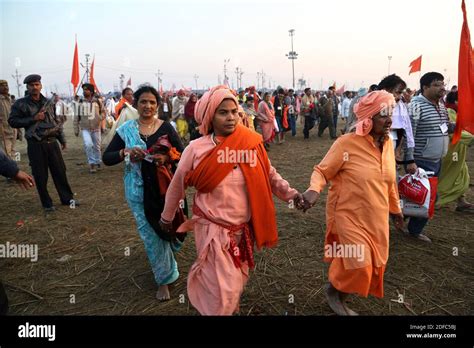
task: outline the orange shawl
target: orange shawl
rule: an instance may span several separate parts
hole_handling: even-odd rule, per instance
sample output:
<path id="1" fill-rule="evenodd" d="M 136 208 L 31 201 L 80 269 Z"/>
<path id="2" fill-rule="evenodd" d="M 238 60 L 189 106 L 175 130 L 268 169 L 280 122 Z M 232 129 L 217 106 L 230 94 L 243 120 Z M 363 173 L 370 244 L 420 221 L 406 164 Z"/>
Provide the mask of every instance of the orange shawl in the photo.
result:
<path id="1" fill-rule="evenodd" d="M 119 101 L 117 105 L 115 107 L 115 120 L 119 119 L 120 113 L 125 104 L 126 100 L 122 97 Z"/>
<path id="2" fill-rule="evenodd" d="M 261 135 L 252 131 L 238 123 L 234 132 L 230 135 L 226 137 L 224 141 L 211 150 L 195 169 L 189 172 L 185 179 L 185 185 L 194 187 L 199 191 L 205 193 L 211 192 L 233 169 L 235 163 L 218 163 L 219 152 L 227 147 L 230 150 L 253 150 L 257 151 L 257 166 L 251 167 L 249 163 L 238 163 L 244 175 L 248 193 L 251 211 L 251 224 L 258 249 L 275 246 L 278 240 L 275 212 L 269 175 L 270 167 L 269 161 L 263 143 Z"/>

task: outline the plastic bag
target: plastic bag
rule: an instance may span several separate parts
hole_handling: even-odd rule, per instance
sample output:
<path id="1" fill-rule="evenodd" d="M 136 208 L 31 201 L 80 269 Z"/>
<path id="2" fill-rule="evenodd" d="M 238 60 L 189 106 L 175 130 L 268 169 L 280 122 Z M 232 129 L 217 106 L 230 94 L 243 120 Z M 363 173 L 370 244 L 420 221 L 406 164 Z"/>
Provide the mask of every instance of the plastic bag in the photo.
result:
<path id="1" fill-rule="evenodd" d="M 427 218 L 431 219 L 434 214 L 434 207 L 436 198 L 438 178 L 432 176 L 434 172 L 425 172 L 422 168 L 418 168 L 416 174 L 407 174 L 400 179 L 398 186 L 401 202 L 402 211 L 405 216 Z"/>

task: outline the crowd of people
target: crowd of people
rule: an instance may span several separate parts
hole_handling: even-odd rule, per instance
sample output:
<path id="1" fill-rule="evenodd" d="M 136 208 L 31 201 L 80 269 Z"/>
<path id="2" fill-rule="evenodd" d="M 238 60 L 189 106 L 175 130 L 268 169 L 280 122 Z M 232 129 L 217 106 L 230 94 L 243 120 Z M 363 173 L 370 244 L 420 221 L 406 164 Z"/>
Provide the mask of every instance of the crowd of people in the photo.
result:
<path id="1" fill-rule="evenodd" d="M 303 211 L 315 205 L 323 189 L 330 184 L 326 207 L 326 229 L 325 247 L 357 245 L 365 251 L 360 257 L 325 255 L 325 261 L 330 263 L 325 293 L 330 307 L 339 315 L 357 315 L 347 304 L 348 295 L 383 297 L 383 278 L 388 259 L 390 216 L 396 229 L 423 242 L 431 242 L 425 231 L 428 218 L 403 216 L 397 181 L 404 173 L 416 174 L 419 167 L 438 177 L 438 206 L 456 202 L 456 211 L 463 213 L 474 212 L 474 207 L 465 197 L 470 180 L 465 156 L 474 136 L 465 131 L 459 144 L 450 145 L 450 135 L 454 132 L 457 107 L 457 91 L 455 85 L 447 94 L 443 74 L 430 72 L 422 76 L 416 90 L 410 89 L 399 76 L 392 74 L 367 88 L 339 93 L 333 85 L 325 91 L 315 91 L 310 88 L 299 91 L 278 87 L 273 91 L 259 91 L 253 86 L 235 91 L 226 86 L 217 86 L 201 94 L 183 90 L 160 94 L 154 87 L 144 84 L 134 91 L 127 86 L 119 96 L 97 94 L 93 84 L 83 83 L 81 96 L 77 95 L 68 104 L 55 95 L 50 101 L 41 94 L 41 75 L 30 75 L 24 79 L 28 94 L 12 103 L 6 81 L 0 79 L 0 121 L 3 152 L 0 152 L 0 173 L 30 187 L 36 186 L 43 208 L 49 213 L 55 210 L 47 189 L 48 169 L 51 173 L 62 204 L 77 204 L 68 181 L 61 150 L 67 147 L 63 127 L 69 116 L 73 118 L 74 134 L 82 137 L 90 174 L 124 161 L 124 183 L 125 197 L 132 212 L 158 287 L 156 298 L 163 301 L 171 298 L 169 287 L 179 276 L 175 254 L 182 248 L 187 232 L 194 231 L 197 257 L 188 274 L 187 288 L 190 303 L 203 315 L 230 315 L 238 312 L 240 299 L 254 262 L 254 249 L 278 247 L 278 235 L 273 195 Z M 312 129 L 321 138 L 327 129 L 333 144 L 320 163 L 315 166 L 305 193 L 292 188 L 270 163 L 267 151 L 278 151 L 279 145 L 301 133 L 304 139 L 310 139 Z M 24 132 L 33 179 L 10 163 L 15 157 L 15 140 L 22 134 L 21 128 Z M 186 198 L 187 187 L 195 187 L 191 215 Z"/>

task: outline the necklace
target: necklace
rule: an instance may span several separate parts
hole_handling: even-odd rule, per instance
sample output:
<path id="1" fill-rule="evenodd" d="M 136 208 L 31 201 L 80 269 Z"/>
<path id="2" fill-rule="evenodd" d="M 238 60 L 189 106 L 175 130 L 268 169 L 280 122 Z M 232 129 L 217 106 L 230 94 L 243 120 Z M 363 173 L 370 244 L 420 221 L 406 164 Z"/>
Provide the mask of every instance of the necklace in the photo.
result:
<path id="1" fill-rule="evenodd" d="M 144 127 L 148 130 L 152 130 L 148 132 L 145 134 L 139 130 L 140 136 L 141 134 L 147 143 L 149 136 L 153 135 L 155 131 L 156 121 L 158 120 L 154 119 L 152 123 L 149 125 L 144 124 L 139 120 L 138 119 L 139 125 Z"/>
<path id="2" fill-rule="evenodd" d="M 149 125 L 147 124 L 145 124 L 139 119 L 138 121 L 140 125 L 148 129 L 151 129 L 155 126 L 156 120 L 155 118 Z"/>

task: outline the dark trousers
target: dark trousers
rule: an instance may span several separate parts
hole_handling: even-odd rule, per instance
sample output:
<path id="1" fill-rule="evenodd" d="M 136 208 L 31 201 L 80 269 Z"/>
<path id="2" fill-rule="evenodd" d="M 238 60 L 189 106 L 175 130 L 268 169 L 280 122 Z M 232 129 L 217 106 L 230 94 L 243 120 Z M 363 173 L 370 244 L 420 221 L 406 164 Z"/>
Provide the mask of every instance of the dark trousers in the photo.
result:
<path id="1" fill-rule="evenodd" d="M 163 114 L 161 115 L 159 115 L 159 119 L 161 119 L 161 120 L 169 122 L 170 120 L 170 112 L 163 112 Z"/>
<path id="2" fill-rule="evenodd" d="M 338 120 L 338 116 L 337 114 L 333 116 L 333 125 L 334 123 L 335 134 L 337 134 L 337 128 Z"/>
<path id="3" fill-rule="evenodd" d="M 27 150 L 32 172 L 42 205 L 45 208 L 53 206 L 53 202 L 47 190 L 48 174 L 48 167 L 50 171 L 62 204 L 69 205 L 74 196 L 67 180 L 65 163 L 64 163 L 59 145 L 57 141 L 47 142 L 40 142 L 28 141 L 28 146 Z"/>
<path id="4" fill-rule="evenodd" d="M 309 138 L 309 131 L 314 127 L 315 123 L 315 122 L 314 118 L 310 115 L 311 116 L 304 116 L 305 118 L 303 133 L 305 139 Z"/>
<path id="5" fill-rule="evenodd" d="M 296 134 L 296 116 L 293 114 L 288 117 L 289 124 L 291 131 L 292 136 L 295 136 Z"/>
<path id="6" fill-rule="evenodd" d="M 190 134 L 190 141 L 193 140 L 200 138 L 202 136 L 196 128 L 198 125 L 194 118 L 187 118 L 188 128 L 188 130 Z"/>
<path id="7" fill-rule="evenodd" d="M 8 312 L 9 306 L 8 302 L 8 298 L 2 282 L 0 280 L 0 315 L 6 315 Z"/>
<path id="8" fill-rule="evenodd" d="M 417 235 L 421 234 L 424 228 L 428 221 L 428 219 L 426 218 L 414 217 L 410 217 L 408 224 L 408 229 L 409 233 L 413 235 Z M 437 162 L 433 162 L 424 160 L 416 160 L 415 158 L 416 165 L 426 171 L 430 171 L 435 173 L 434 176 L 438 177 L 441 169 L 441 159 Z"/>
<path id="9" fill-rule="evenodd" d="M 331 138 L 335 138 L 336 136 L 336 131 L 334 125 L 332 116 L 322 116 L 319 125 L 318 136 L 322 136 L 323 133 L 326 128 L 329 128 L 330 136 Z"/>

